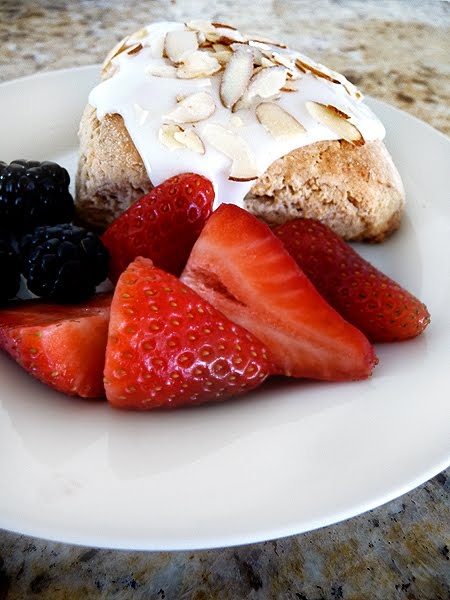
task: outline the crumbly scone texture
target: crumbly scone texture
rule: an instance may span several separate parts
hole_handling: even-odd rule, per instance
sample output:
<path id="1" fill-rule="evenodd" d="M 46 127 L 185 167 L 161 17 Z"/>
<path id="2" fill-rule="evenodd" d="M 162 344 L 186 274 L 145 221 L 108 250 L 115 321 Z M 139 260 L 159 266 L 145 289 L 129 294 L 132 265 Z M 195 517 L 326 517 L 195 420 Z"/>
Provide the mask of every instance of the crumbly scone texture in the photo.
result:
<path id="1" fill-rule="evenodd" d="M 76 220 L 80 224 L 101 232 L 118 216 L 124 212 L 133 202 L 152 189 L 145 167 L 126 129 L 121 116 L 117 114 L 107 115 L 101 120 L 97 119 L 96 110 L 88 104 L 83 113 L 79 129 L 80 153 L 76 181 Z"/>
<path id="2" fill-rule="evenodd" d="M 399 227 L 405 202 L 404 188 L 400 176 L 384 143 L 380 141 L 368 142 L 361 146 L 356 146 L 344 141 L 328 141 L 315 143 L 295 150 L 274 162 L 255 184 L 246 198 L 246 208 L 251 212 L 271 225 L 276 225 L 297 217 L 313 218 L 326 224 L 346 240 L 363 240 L 380 242 Z"/>
<path id="3" fill-rule="evenodd" d="M 381 141 L 368 142 L 360 147 L 343 141 L 317 142 L 297 149 L 274 162 L 256 182 L 246 197 L 245 208 L 271 226 L 298 217 L 316 218 L 325 223 L 346 240 L 381 241 L 398 228 L 405 203 L 402 181 L 386 147 Z M 76 182 L 77 222 L 101 232 L 135 201 L 150 190 L 152 186 L 142 161 L 119 114 L 108 115 L 99 122 L 94 107 L 87 105 L 80 124 L 80 156 Z"/>

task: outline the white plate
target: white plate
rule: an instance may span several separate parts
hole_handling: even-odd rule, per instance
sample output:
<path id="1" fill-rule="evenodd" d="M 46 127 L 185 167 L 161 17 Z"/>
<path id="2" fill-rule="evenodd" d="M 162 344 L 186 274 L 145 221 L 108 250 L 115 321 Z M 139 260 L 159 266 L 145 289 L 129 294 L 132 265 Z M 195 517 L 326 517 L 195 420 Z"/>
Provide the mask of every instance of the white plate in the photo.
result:
<path id="1" fill-rule="evenodd" d="M 449 465 L 450 303 L 449 250 L 450 228 L 450 141 L 425 124 L 383 103 L 370 101 L 389 131 L 387 142 L 405 182 L 409 204 L 401 231 L 381 246 L 359 246 L 363 254 L 425 301 L 431 311 L 432 323 L 424 335 L 413 341 L 376 347 L 381 362 L 368 382 L 331 384 L 276 380 L 246 397 L 224 404 L 163 414 L 121 413 L 102 403 L 69 398 L 52 391 L 30 377 L 4 355 L 0 356 L 0 527 L 40 537 L 81 544 L 130 549 L 183 549 L 225 546 L 265 540 L 311 530 L 355 515 L 405 493 Z M 19 157 L 59 160 L 73 172 L 76 163 L 77 127 L 87 95 L 97 76 L 97 67 L 88 67 L 44 74 L 0 85 L 0 158 L 8 161 Z"/>

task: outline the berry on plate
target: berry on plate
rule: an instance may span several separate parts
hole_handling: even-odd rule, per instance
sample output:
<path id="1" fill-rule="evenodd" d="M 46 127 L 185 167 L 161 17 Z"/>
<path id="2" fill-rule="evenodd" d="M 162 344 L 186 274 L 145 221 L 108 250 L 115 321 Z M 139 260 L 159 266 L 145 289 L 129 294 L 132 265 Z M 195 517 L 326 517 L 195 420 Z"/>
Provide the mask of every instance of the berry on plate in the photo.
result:
<path id="1" fill-rule="evenodd" d="M 210 181 L 204 177 L 193 173 L 185 173 L 171 178 L 156 187 L 136 202 L 113 222 L 103 235 L 101 239 L 109 250 L 111 258 L 110 269 L 110 279 L 115 282 L 128 265 L 138 256 L 150 258 L 154 265 L 176 275 L 180 274 L 187 260 L 191 249 L 212 209 L 214 197 L 214 190 Z"/>
<path id="2" fill-rule="evenodd" d="M 429 312 L 423 303 L 373 266 L 359 255 L 333 231 L 320 222 L 308 219 L 297 219 L 279 226 L 274 231 L 300 267 L 327 301 L 348 321 L 360 329 L 373 342 L 387 342 L 412 338 L 421 333 L 430 322 Z"/>
<path id="3" fill-rule="evenodd" d="M 109 262 L 109 256 L 107 250 L 97 235 L 83 228 L 70 224 L 62 224 L 53 226 L 44 226 L 36 228 L 33 233 L 23 236 L 21 244 L 22 269 L 29 291 L 37 296 L 59 302 L 78 302 L 86 299 L 94 294 L 96 286 L 105 280 L 108 274 Z"/>
<path id="4" fill-rule="evenodd" d="M 220 400 L 246 392 L 258 386 L 274 369 L 263 344 L 251 334 L 229 320 L 175 277 L 155 267 L 149 259 L 138 257 L 119 278 L 112 301 L 105 369 L 105 387 L 107 399 L 115 407 L 141 410 L 173 407 Z"/>
<path id="5" fill-rule="evenodd" d="M 100 294 L 84 304 L 76 305 L 52 305 L 39 300 L 29 300 L 0 310 L 0 346 L 30 374 L 49 386 L 68 395 L 77 395 L 83 397 L 104 397 L 103 372 L 111 298 L 111 294 Z"/>
<path id="6" fill-rule="evenodd" d="M 0 161 L 0 225 L 11 232 L 18 233 L 29 231 L 40 225 L 52 225 L 71 221 L 74 214 L 74 202 L 69 190 L 70 177 L 66 169 L 56 163 L 48 161 L 43 162 L 22 160 L 14 160 L 9 165 Z"/>
<path id="7" fill-rule="evenodd" d="M 192 250 L 181 280 L 233 321 L 250 331 L 268 347 L 278 367 L 287 375 L 327 380 L 349 380 L 368 378 L 376 362 L 374 350 L 364 335 L 357 329 L 348 323 L 321 297 L 312 284 L 268 227 L 246 211 L 230 204 L 222 204 L 210 217 Z"/>
<path id="8" fill-rule="evenodd" d="M 0 287 L 0 304 L 14 297 L 18 292 L 20 285 L 20 261 L 18 256 L 11 244 L 8 235 L 0 233 L 0 267 L 1 279 L 2 279 Z"/>

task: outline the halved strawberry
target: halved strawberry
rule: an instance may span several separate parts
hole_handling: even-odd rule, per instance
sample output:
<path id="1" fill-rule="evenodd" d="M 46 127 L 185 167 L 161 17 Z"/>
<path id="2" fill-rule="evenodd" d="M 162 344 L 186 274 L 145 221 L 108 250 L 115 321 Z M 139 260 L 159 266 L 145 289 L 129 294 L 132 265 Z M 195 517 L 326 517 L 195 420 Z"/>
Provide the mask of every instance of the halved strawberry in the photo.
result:
<path id="1" fill-rule="evenodd" d="M 250 331 L 268 347 L 276 363 L 286 375 L 331 380 L 349 380 L 369 377 L 376 360 L 373 348 L 362 333 L 343 319 L 321 296 L 269 228 L 246 211 L 233 205 L 222 204 L 210 217 L 194 247 L 181 277 L 183 281 L 229 318 Z"/>
<path id="2" fill-rule="evenodd" d="M 210 181 L 204 177 L 193 173 L 185 173 L 171 178 L 156 187 L 136 202 L 113 222 L 103 235 L 101 239 L 110 252 L 110 279 L 115 282 L 128 265 L 138 256 L 150 258 L 156 266 L 176 275 L 180 274 L 187 260 L 191 249 L 212 209 L 214 198 L 214 189 Z"/>
<path id="3" fill-rule="evenodd" d="M 103 374 L 110 306 L 112 294 L 100 294 L 86 303 L 74 305 L 49 304 L 39 300 L 31 300 L 12 305 L 0 311 L 0 346 L 30 374 L 49 386 L 68 395 L 77 395 L 83 397 L 104 397 Z"/>
<path id="4" fill-rule="evenodd" d="M 252 335 L 230 321 L 173 276 L 153 266 L 150 260 L 138 257 L 119 278 L 113 298 L 105 367 L 105 387 L 107 398 L 112 405 L 121 408 L 137 409 L 168 408 L 224 399 L 250 390 L 261 384 L 273 367 L 263 344 Z"/>
<path id="5" fill-rule="evenodd" d="M 408 339 L 419 335 L 430 322 L 429 312 L 423 303 L 365 260 L 326 225 L 310 219 L 297 219 L 277 227 L 274 231 L 289 252 L 325 299 L 347 320 L 356 326 L 373 342 L 385 342 Z"/>

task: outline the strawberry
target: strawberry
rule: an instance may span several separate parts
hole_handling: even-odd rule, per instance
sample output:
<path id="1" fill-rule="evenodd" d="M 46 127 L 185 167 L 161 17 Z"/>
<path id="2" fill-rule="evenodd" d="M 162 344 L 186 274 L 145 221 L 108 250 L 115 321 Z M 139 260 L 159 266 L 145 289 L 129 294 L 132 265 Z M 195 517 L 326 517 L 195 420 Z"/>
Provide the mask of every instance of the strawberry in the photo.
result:
<path id="1" fill-rule="evenodd" d="M 105 386 L 107 398 L 114 407 L 133 409 L 169 408 L 219 400 L 251 390 L 260 384 L 272 370 L 272 365 L 262 344 L 248 332 L 231 322 L 175 277 L 155 267 L 149 259 L 138 257 L 119 278 L 113 297 L 105 366 Z"/>
<path id="2" fill-rule="evenodd" d="M 193 173 L 186 173 L 171 178 L 155 188 L 136 202 L 113 222 L 103 235 L 101 239 L 110 252 L 110 279 L 116 282 L 121 272 L 138 256 L 149 257 L 156 266 L 176 275 L 180 274 L 187 260 L 191 249 L 212 209 L 214 197 L 214 190 L 210 181 L 204 177 Z"/>
<path id="3" fill-rule="evenodd" d="M 31 300 L 10 306 L 0 311 L 0 346 L 29 373 L 47 385 L 66 394 L 87 397 L 104 397 L 103 372 L 110 306 L 112 294 L 100 294 L 83 304 L 71 305 L 48 304 L 38 300 Z"/>
<path id="4" fill-rule="evenodd" d="M 222 204 L 208 220 L 194 247 L 181 277 L 182 281 L 194 289 L 230 319 L 249 330 L 268 347 L 278 367 L 287 375 L 328 380 L 349 380 L 369 377 L 376 360 L 373 349 L 363 334 L 343 319 L 319 294 L 277 238 L 266 225 L 244 210 L 230 204 Z"/>
<path id="5" fill-rule="evenodd" d="M 277 227 L 275 233 L 298 264 L 323 296 L 344 318 L 357 327 L 374 343 L 408 339 L 419 335 L 430 322 L 429 312 L 423 303 L 373 266 L 359 255 L 333 231 L 320 222 L 308 219 L 297 219 Z"/>

